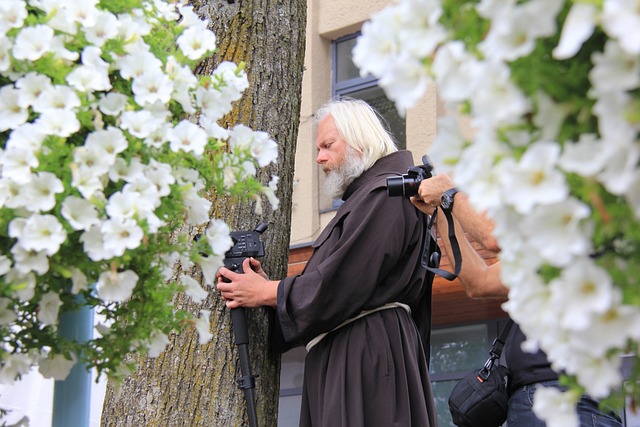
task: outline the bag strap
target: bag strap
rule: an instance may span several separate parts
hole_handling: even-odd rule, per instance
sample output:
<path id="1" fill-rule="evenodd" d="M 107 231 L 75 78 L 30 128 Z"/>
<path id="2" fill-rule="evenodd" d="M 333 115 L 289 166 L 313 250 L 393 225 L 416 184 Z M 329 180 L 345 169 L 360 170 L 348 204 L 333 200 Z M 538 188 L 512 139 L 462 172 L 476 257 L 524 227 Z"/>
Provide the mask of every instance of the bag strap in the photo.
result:
<path id="1" fill-rule="evenodd" d="M 447 210 L 443 210 L 448 224 L 448 236 L 453 254 L 455 265 L 454 273 L 435 267 L 427 267 L 427 270 L 439 275 L 449 281 L 452 281 L 456 279 L 460 273 L 462 261 L 461 253 L 455 232 L 452 214 Z M 437 213 L 438 207 L 436 207 L 430 217 L 426 229 L 425 228 L 426 239 L 429 239 L 429 234 L 435 222 L 435 218 L 437 217 Z M 438 261 L 436 265 L 439 265 L 439 258 Z"/>
<path id="2" fill-rule="evenodd" d="M 510 317 L 498 337 L 493 341 L 492 347 L 490 351 L 491 356 L 495 357 L 495 359 L 499 359 L 501 355 L 508 335 L 513 324 L 513 321 Z"/>
<path id="3" fill-rule="evenodd" d="M 492 347 L 490 351 L 490 356 L 483 367 L 479 370 L 477 378 L 482 382 L 486 381 L 490 375 L 491 369 L 496 361 L 500 359 L 507 338 L 511 328 L 514 322 L 510 317 L 498 337 L 493 341 Z"/>

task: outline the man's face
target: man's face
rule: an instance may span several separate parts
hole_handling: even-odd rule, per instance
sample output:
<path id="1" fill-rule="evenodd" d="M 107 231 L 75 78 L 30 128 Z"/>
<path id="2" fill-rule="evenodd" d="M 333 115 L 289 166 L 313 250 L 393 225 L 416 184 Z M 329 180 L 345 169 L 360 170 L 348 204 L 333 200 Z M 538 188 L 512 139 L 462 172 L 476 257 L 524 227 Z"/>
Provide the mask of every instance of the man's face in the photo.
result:
<path id="1" fill-rule="evenodd" d="M 361 175 L 365 169 L 365 165 L 359 153 L 354 149 L 349 146 L 339 134 L 332 117 L 329 115 L 320 122 L 317 132 L 317 142 L 316 142 L 318 153 L 316 161 L 321 165 L 325 174 L 324 186 L 328 195 L 333 198 L 338 198 L 342 196 L 347 188 L 353 180 Z"/>
<path id="2" fill-rule="evenodd" d="M 321 165 L 325 174 L 340 167 L 345 161 L 347 144 L 340 135 L 336 127 L 334 119 L 331 115 L 327 115 L 318 125 L 316 142 L 317 150 L 317 163 Z"/>

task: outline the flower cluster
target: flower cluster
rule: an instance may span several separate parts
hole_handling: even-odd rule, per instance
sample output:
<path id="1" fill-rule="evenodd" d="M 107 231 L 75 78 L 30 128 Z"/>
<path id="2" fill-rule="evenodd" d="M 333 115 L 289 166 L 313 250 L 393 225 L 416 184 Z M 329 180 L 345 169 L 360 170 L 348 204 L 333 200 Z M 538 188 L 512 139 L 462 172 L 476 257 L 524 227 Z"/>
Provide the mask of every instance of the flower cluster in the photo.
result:
<path id="1" fill-rule="evenodd" d="M 529 350 L 544 349 L 557 372 L 566 372 L 564 378 L 576 392 L 558 400 L 552 392 L 540 393 L 537 410 L 552 425 L 576 425 L 575 417 L 558 413 L 573 409 L 581 390 L 597 398 L 609 397 L 621 406 L 625 394 L 639 401 L 638 377 L 640 330 L 640 233 L 640 154 L 638 109 L 640 82 L 640 14 L 636 2 L 605 0 L 598 2 L 570 2 L 551 0 L 458 2 L 446 0 L 404 0 L 383 10 L 365 24 L 353 54 L 362 74 L 373 73 L 401 112 L 414 105 L 428 83 L 435 84 L 442 99 L 453 109 L 469 117 L 473 130 L 472 140 L 465 139 L 455 117 L 441 118 L 431 156 L 439 171 L 450 173 L 478 209 L 486 210 L 496 223 L 495 233 L 502 250 L 500 255 L 502 278 L 510 291 L 505 308 L 526 334 Z M 634 377 L 622 389 L 621 356 L 632 355 Z"/>
<path id="2" fill-rule="evenodd" d="M 216 36 L 188 5 L 162 0 L 88 1 L 63 0 L 5 0 L 0 2 L 0 303 L 0 383 L 12 383 L 36 364 L 44 376 L 63 380 L 77 359 L 114 379 L 126 374 L 125 356 L 132 352 L 156 357 L 168 343 L 168 333 L 195 326 L 203 343 L 210 339 L 208 311 L 202 310 L 198 319 L 172 305 L 176 292 L 185 291 L 197 305 L 208 293 L 189 273 L 196 264 L 202 268 L 205 286 L 211 286 L 227 250 L 232 246 L 228 227 L 222 220 L 210 219 L 211 202 L 205 197 L 211 191 L 259 200 L 264 192 L 275 210 L 277 176 L 266 186 L 256 179 L 256 170 L 277 160 L 277 144 L 266 134 L 241 125 L 228 130 L 217 124 L 249 85 L 243 66 L 224 61 L 209 76 L 195 76 L 192 70 L 199 60 L 215 51 Z M 89 306 L 99 315 L 98 336 L 84 343 L 57 336 L 58 319 L 63 313 L 76 310 L 81 306 Z M 187 237 L 184 226 L 203 232 L 197 242 Z"/>

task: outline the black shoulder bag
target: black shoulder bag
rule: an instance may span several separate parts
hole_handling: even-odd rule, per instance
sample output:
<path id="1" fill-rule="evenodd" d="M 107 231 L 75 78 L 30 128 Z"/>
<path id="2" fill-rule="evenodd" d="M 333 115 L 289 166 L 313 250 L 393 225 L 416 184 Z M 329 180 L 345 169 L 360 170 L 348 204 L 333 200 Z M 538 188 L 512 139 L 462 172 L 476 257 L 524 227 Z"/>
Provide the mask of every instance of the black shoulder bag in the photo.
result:
<path id="1" fill-rule="evenodd" d="M 457 427 L 497 427 L 503 424 L 507 417 L 507 407 L 508 395 L 506 382 L 509 372 L 507 367 L 500 365 L 499 360 L 508 334 L 514 322 L 510 318 L 498 337 L 494 341 L 491 349 L 489 358 L 481 369 L 472 371 L 465 375 L 458 383 L 451 392 L 448 403 L 453 422 Z"/>

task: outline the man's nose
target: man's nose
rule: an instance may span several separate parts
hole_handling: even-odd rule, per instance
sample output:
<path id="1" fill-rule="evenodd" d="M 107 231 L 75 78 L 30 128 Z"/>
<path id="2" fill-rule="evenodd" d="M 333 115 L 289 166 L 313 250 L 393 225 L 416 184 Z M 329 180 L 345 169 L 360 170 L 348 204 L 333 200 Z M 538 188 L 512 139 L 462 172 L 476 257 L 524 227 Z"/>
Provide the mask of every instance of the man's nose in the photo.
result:
<path id="1" fill-rule="evenodd" d="M 323 164 L 327 162 L 328 161 L 328 157 L 320 151 L 317 155 L 316 162 L 319 164 Z"/>

